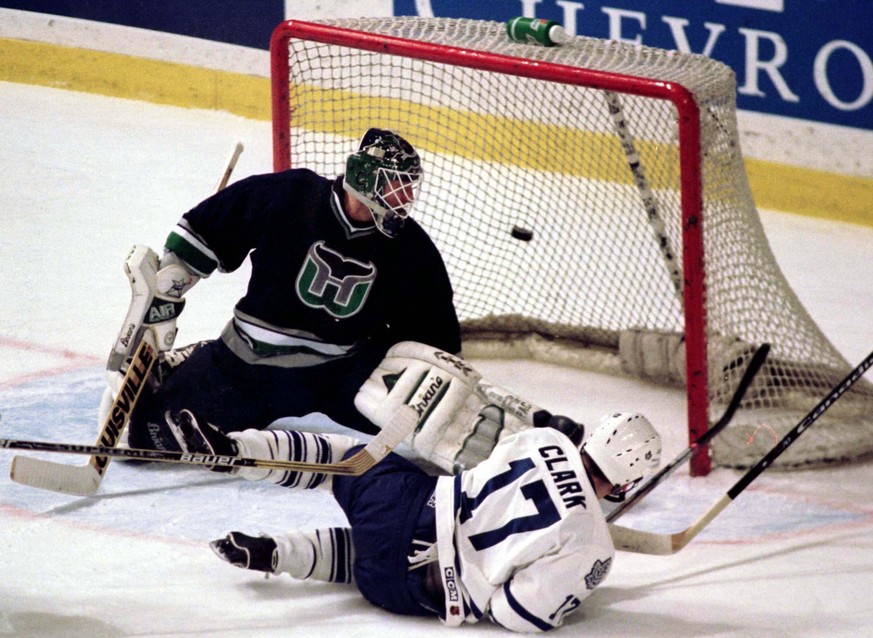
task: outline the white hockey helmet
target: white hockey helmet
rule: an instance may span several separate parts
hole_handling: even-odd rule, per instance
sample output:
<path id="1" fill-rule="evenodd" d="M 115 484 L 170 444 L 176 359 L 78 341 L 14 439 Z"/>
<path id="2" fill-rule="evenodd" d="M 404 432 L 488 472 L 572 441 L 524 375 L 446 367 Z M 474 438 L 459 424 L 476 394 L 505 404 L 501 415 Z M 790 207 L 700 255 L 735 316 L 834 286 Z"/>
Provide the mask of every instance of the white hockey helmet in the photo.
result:
<path id="1" fill-rule="evenodd" d="M 371 127 L 364 135 L 357 151 L 348 156 L 344 178 L 343 187 L 351 196 L 365 204 L 371 212 L 376 227 L 388 237 L 395 237 L 403 226 L 417 197 L 423 178 L 423 171 L 418 153 L 403 137 L 391 131 Z"/>
<path id="2" fill-rule="evenodd" d="M 624 500 L 626 494 L 638 484 L 649 470 L 657 468 L 660 463 L 661 447 L 661 437 L 646 417 L 637 413 L 613 413 L 603 417 L 600 424 L 582 444 L 581 449 L 594 463 L 613 486 L 613 490 L 605 499 L 619 503 Z"/>

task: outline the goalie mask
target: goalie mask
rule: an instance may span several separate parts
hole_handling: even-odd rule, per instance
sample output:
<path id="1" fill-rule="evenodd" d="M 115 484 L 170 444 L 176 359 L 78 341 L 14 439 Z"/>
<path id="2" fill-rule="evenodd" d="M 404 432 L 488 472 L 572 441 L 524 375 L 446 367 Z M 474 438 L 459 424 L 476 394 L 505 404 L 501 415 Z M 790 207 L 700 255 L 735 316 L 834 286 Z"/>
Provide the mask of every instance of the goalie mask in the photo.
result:
<path id="1" fill-rule="evenodd" d="M 600 425 L 583 444 L 581 448 L 588 456 L 613 486 L 613 490 L 604 498 L 613 502 L 620 502 L 624 500 L 627 493 L 639 483 L 650 469 L 657 468 L 660 463 L 661 447 L 661 437 L 649 421 L 642 414 L 630 413 L 613 413 L 603 418 Z"/>
<path id="2" fill-rule="evenodd" d="M 371 128 L 364 135 L 357 151 L 348 156 L 343 186 L 350 195 L 365 204 L 372 214 L 376 227 L 388 237 L 395 237 L 403 226 L 417 196 L 423 176 L 420 159 L 413 147 L 399 135 L 383 129 Z"/>

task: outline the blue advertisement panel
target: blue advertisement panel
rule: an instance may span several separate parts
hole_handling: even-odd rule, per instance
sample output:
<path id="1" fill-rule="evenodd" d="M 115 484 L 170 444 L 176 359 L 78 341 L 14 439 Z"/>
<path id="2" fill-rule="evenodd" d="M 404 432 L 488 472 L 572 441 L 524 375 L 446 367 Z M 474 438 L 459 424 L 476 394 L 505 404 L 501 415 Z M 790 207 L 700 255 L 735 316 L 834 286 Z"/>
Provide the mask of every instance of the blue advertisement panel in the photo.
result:
<path id="1" fill-rule="evenodd" d="M 572 34 L 614 39 L 652 46 L 703 54 L 726 63 L 737 73 L 738 108 L 873 130 L 873 0 L 475 0 L 393 0 L 394 15 L 461 17 L 503 21 L 519 15 L 557 20 Z M 2 0 L 3 7 L 40 12 L 146 28 L 267 49 L 271 32 L 295 0 L 124 0 Z M 359 0 L 360 9 L 364 14 L 375 5 Z M 322 10 L 330 8 L 331 0 L 324 0 Z"/>
<path id="2" fill-rule="evenodd" d="M 869 0 L 566 0 L 496 0 L 473 2 L 465 0 L 395 0 L 395 15 L 430 15 L 444 17 L 468 17 L 502 21 L 518 15 L 556 20 L 573 34 L 621 40 L 657 47 L 704 54 L 728 64 L 737 74 L 739 108 L 873 130 L 873 2 Z"/>
<path id="3" fill-rule="evenodd" d="M 285 19 L 285 0 L 28 0 L 0 0 L 0 7 L 62 16 L 141 28 L 264 49 L 268 49 L 270 36 L 274 27 Z"/>

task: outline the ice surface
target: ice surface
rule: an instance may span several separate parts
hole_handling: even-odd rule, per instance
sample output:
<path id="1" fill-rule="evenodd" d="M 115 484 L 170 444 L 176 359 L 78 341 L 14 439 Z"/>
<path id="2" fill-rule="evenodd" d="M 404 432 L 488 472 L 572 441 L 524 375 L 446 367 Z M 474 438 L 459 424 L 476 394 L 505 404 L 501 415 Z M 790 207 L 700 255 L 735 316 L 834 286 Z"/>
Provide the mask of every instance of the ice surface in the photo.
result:
<path id="1" fill-rule="evenodd" d="M 130 297 L 120 264 L 132 243 L 160 246 L 178 217 L 212 190 L 235 141 L 247 144 L 233 179 L 270 170 L 270 125 L 212 112 L 182 109 L 0 82 L 0 180 L 0 437 L 93 443 L 102 367 Z M 97 497 L 81 499 L 25 488 L 7 479 L 12 453 L 0 454 L 0 636 L 346 636 L 432 636 L 453 631 L 494 635 L 507 633 L 486 623 L 457 630 L 444 629 L 437 620 L 399 618 L 368 606 L 352 587 L 297 582 L 233 569 L 215 558 L 205 543 L 235 528 L 253 533 L 345 523 L 340 511 L 326 494 L 297 492 L 232 479 L 193 468 L 142 466 L 113 462 Z M 671 558 L 620 554 L 607 580 L 561 630 L 559 635 L 685 637 L 869 636 L 873 631 L 873 607 L 868 598 L 873 581 L 873 465 L 861 463 L 834 469 L 787 473 L 767 472 L 683 551 Z M 873 344 L 873 230 L 770 212 L 762 219 L 781 267 L 815 320 L 852 363 L 861 360 Z M 666 436 L 666 459 L 685 448 L 683 396 L 639 382 L 585 374 L 550 365 L 479 360 L 484 375 L 548 407 L 592 423 L 607 409 L 643 409 Z M 717 470 L 705 479 L 692 479 L 681 470 L 621 522 L 661 532 L 689 526 L 737 480 L 736 472 Z M 244 288 L 247 270 L 215 276 L 191 291 L 181 323 L 180 343 L 217 336 Z M 291 424 L 320 430 L 336 428 L 321 417 Z M 83 457 L 53 456 L 52 460 L 83 464 Z"/>

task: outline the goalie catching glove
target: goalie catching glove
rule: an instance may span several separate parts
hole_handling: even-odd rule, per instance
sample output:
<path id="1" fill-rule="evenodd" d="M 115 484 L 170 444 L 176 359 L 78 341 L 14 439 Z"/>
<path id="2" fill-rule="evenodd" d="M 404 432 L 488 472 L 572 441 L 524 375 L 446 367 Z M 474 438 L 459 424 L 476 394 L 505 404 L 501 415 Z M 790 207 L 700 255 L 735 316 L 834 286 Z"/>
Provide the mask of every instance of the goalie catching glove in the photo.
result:
<path id="1" fill-rule="evenodd" d="M 360 389 L 354 402 L 359 411 L 379 427 L 383 427 L 403 404 L 411 406 L 418 414 L 418 425 L 406 443 L 423 458 L 447 472 L 456 473 L 476 465 L 489 456 L 496 443 L 506 436 L 531 427 L 553 427 L 561 431 L 578 444 L 582 439 L 584 428 L 571 419 L 554 415 L 497 386 L 483 381 L 481 375 L 463 359 L 418 342 L 401 342 L 391 348 L 384 359 Z"/>

